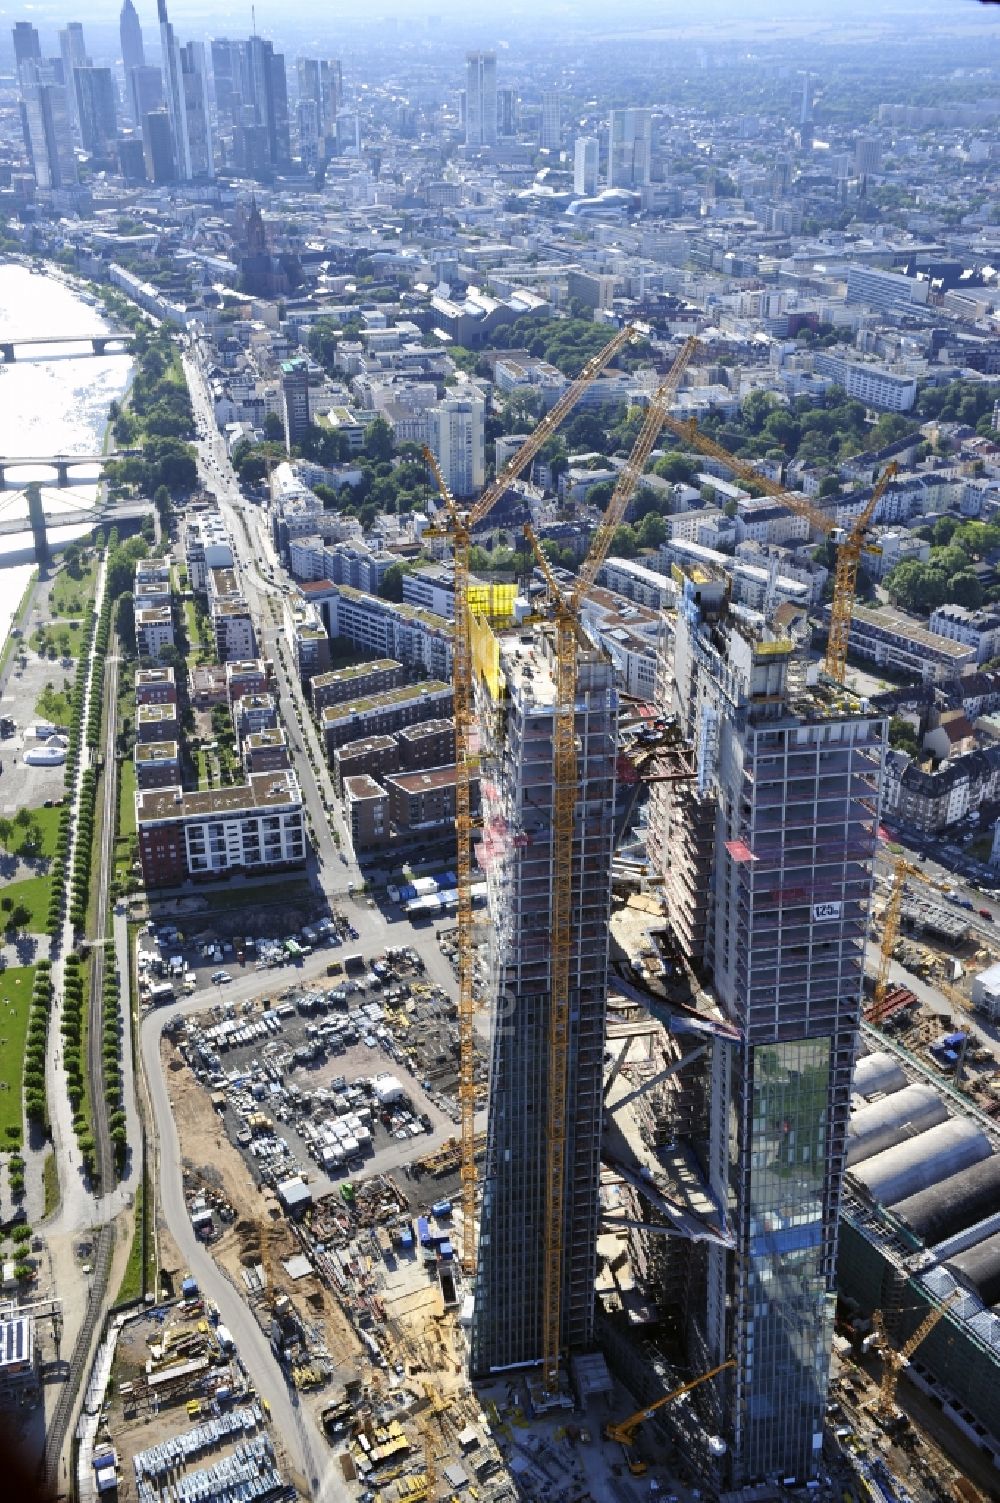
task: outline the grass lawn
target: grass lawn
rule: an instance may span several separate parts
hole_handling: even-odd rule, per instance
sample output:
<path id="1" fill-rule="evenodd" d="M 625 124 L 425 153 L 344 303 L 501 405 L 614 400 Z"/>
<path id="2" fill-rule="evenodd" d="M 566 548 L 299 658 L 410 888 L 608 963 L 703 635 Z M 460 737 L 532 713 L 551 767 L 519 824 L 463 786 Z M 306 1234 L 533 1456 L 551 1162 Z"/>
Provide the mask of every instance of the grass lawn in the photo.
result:
<path id="1" fill-rule="evenodd" d="M 130 836 L 136 832 L 135 811 L 134 799 L 136 790 L 135 763 L 130 757 L 119 763 L 120 795 L 119 832 L 121 836 Z"/>
<path id="2" fill-rule="evenodd" d="M 23 1126 L 22 1080 L 24 1060 L 24 1048 L 35 969 L 35 966 L 9 968 L 0 974 L 0 1141 L 6 1141 L 6 1128 L 12 1125 L 21 1131 Z"/>
<path id="3" fill-rule="evenodd" d="M 60 568 L 50 593 L 50 615 L 57 617 L 81 617 L 90 609 L 96 591 L 97 561 L 93 561 L 80 569 L 80 579 L 73 579 L 65 567 Z"/>
<path id="4" fill-rule="evenodd" d="M 58 688 L 51 682 L 47 685 L 36 704 L 35 712 L 39 717 L 48 719 L 57 725 L 69 726 L 71 714 L 70 694 L 72 687 L 70 680 L 65 680 L 63 689 Z"/>
<path id="5" fill-rule="evenodd" d="M 61 809 L 57 807 L 31 809 L 32 824 L 24 827 L 14 824 L 9 838 L 5 841 L 0 838 L 0 842 L 9 853 L 15 855 L 27 854 L 33 856 L 53 857 L 56 849 Z M 24 850 L 37 830 L 41 838 L 40 848 Z"/>
<path id="6" fill-rule="evenodd" d="M 57 1166 L 54 1150 L 48 1149 L 43 1164 L 44 1216 L 48 1217 L 57 1207 L 60 1199 Z"/>
<path id="7" fill-rule="evenodd" d="M 48 656 L 52 661 L 64 657 L 76 658 L 79 654 L 82 635 L 81 621 L 56 621 L 33 632 L 28 645 L 41 656 Z"/>
<path id="8" fill-rule="evenodd" d="M 24 925 L 30 933 L 41 934 L 46 932 L 48 911 L 51 893 L 51 879 L 47 874 L 25 879 L 5 886 L 0 901 L 0 925 L 6 925 L 7 918 L 14 908 L 22 905 L 29 910 L 30 916 Z"/>
<path id="9" fill-rule="evenodd" d="M 145 1195 L 145 1182 L 141 1181 L 135 1196 L 133 1236 L 127 1263 L 115 1302 L 116 1306 L 143 1295 L 142 1271 L 143 1253 L 143 1211 Z M 155 1290 L 155 1239 L 149 1226 L 146 1250 L 146 1292 Z"/>

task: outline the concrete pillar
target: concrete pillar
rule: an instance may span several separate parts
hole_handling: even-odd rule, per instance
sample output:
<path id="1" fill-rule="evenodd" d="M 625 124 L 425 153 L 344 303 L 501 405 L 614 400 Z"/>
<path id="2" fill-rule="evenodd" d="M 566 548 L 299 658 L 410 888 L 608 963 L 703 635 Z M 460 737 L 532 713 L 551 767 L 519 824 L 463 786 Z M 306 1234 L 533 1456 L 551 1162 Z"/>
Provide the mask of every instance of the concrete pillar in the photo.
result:
<path id="1" fill-rule="evenodd" d="M 41 488 L 39 482 L 30 482 L 26 488 L 29 518 L 33 539 L 36 563 L 40 566 L 47 564 L 50 559 L 46 530 L 46 522 L 41 495 Z"/>
<path id="2" fill-rule="evenodd" d="M 69 462 L 60 460 L 54 460 L 53 463 L 55 467 L 57 474 L 56 484 L 58 488 L 66 488 L 69 484 Z"/>
<path id="3" fill-rule="evenodd" d="M 13 342 L 0 342 L 0 352 L 5 363 L 15 363 L 15 350 Z"/>

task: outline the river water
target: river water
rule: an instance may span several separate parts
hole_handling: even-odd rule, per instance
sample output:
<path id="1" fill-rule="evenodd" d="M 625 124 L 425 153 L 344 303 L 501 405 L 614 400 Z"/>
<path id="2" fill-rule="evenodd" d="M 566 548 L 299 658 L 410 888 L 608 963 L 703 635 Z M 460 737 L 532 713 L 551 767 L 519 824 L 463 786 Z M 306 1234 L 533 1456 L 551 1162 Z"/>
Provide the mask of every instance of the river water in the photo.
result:
<path id="1" fill-rule="evenodd" d="M 125 392 L 132 361 L 128 354 L 99 357 L 80 355 L 78 346 L 43 346 L 44 352 L 20 350 L 15 364 L 0 367 L 0 456 L 6 459 L 20 455 L 96 453 L 102 448 L 109 404 Z M 109 328 L 102 309 L 92 305 L 57 277 L 33 273 L 19 264 L 0 264 L 0 337 L 96 334 Z M 0 532 L 0 647 L 6 639 L 11 620 L 30 578 L 31 564 L 25 561 L 31 535 Z M 48 515 L 72 514 L 72 508 L 94 500 L 97 481 L 60 488 L 43 484 L 43 498 Z M 0 523 L 26 515 L 26 501 L 15 485 L 31 479 L 52 480 L 52 473 L 34 468 L 8 471 L 8 489 L 0 493 Z M 56 546 L 92 529 L 91 524 L 50 528 L 49 539 Z M 86 478 L 87 471 L 76 471 L 74 477 Z"/>

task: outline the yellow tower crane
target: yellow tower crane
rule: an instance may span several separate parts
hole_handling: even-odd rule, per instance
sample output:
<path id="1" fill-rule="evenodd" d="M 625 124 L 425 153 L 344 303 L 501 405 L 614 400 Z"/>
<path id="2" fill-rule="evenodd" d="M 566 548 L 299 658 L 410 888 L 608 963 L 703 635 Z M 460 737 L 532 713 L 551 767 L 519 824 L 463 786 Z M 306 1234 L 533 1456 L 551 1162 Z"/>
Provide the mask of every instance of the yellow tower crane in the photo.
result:
<path id="1" fill-rule="evenodd" d="M 566 1115 L 570 1017 L 570 970 L 572 943 L 572 855 L 578 790 L 576 740 L 577 648 L 580 633 L 579 610 L 602 565 L 666 417 L 669 403 L 698 345 L 694 338 L 686 341 L 667 376 L 650 403 L 640 433 L 593 538 L 588 554 L 568 594 L 562 592 L 530 526 L 524 529 L 549 586 L 555 629 L 556 668 L 554 729 L 553 874 L 547 1086 L 546 1161 L 543 1256 L 542 1345 L 543 1382 L 547 1393 L 558 1387 L 562 1295 L 567 1124 Z"/>
<path id="2" fill-rule="evenodd" d="M 896 857 L 890 891 L 883 917 L 879 958 L 872 1000 L 865 1012 L 865 1022 L 877 1026 L 887 1017 L 886 999 L 888 991 L 889 974 L 894 948 L 898 935 L 906 878 L 912 877 L 939 891 L 945 891 L 945 885 L 928 876 L 921 868 L 902 857 Z M 957 988 L 942 979 L 934 979 L 930 984 L 958 1007 L 968 1012 L 972 1006 L 971 1000 Z"/>
<path id="3" fill-rule="evenodd" d="M 686 1382 L 620 1422 L 608 1422 L 604 1428 L 604 1438 L 622 1445 L 628 1457 L 628 1450 L 634 1442 L 639 1427 L 663 1408 L 690 1391 L 736 1365 L 734 1358 L 728 1360 Z M 635 1475 L 642 1475 L 647 1469 L 644 1461 L 629 1456 L 628 1460 L 629 1470 Z"/>
<path id="4" fill-rule="evenodd" d="M 471 1274 L 475 1265 L 475 1224 L 476 1204 L 473 956 L 471 783 L 474 763 L 471 645 L 469 615 L 469 557 L 472 529 L 484 519 L 557 428 L 601 371 L 636 337 L 637 330 L 626 325 L 591 359 L 492 483 L 468 510 L 461 510 L 449 491 L 434 454 L 425 447 L 423 452 L 444 502 L 444 524 L 431 530 L 431 535 L 446 538 L 453 552 L 455 613 L 452 646 L 453 665 L 452 674 L 456 748 L 457 922 L 461 1194 L 463 1218 L 461 1259 L 464 1272 Z"/>
<path id="5" fill-rule="evenodd" d="M 874 1312 L 873 1325 L 880 1347 L 883 1366 L 882 1376 L 876 1406 L 876 1414 L 882 1423 L 891 1423 L 896 1417 L 895 1398 L 899 1375 L 908 1363 L 910 1358 L 944 1316 L 953 1302 L 957 1299 L 960 1291 L 954 1288 L 943 1303 L 932 1308 L 913 1334 L 899 1351 L 891 1347 L 881 1311 Z"/>
<path id="6" fill-rule="evenodd" d="M 865 507 L 851 523 L 849 530 L 841 529 L 831 517 L 803 496 L 793 493 L 762 475 L 749 464 L 702 433 L 694 419 L 683 420 L 667 415 L 665 425 L 697 450 L 716 459 L 745 481 L 754 485 L 806 520 L 824 536 L 832 536 L 839 543 L 834 579 L 830 629 L 824 663 L 825 671 L 839 684 L 843 685 L 860 560 L 864 552 L 877 553 L 879 549 L 867 541 L 867 534 L 878 504 L 889 482 L 897 473 L 896 463 L 890 463 L 882 473 Z"/>

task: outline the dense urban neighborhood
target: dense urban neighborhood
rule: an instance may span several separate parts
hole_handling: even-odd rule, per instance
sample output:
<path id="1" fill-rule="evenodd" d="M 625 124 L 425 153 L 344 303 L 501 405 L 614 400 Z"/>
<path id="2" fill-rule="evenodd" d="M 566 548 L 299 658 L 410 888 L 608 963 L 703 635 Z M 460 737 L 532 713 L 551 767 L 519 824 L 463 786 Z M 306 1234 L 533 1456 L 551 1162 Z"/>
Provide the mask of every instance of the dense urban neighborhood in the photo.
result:
<path id="1" fill-rule="evenodd" d="M 11 19 L 0 45 L 0 1049 L 0 1442 L 19 1498 L 321 1503 L 770 1502 L 975 1503 L 1000 1496 L 1000 748 L 1000 16 L 982 6 L 708 8 L 610 18 L 588 11 L 264 17 L 151 16 L 124 0 L 119 17 Z"/>

